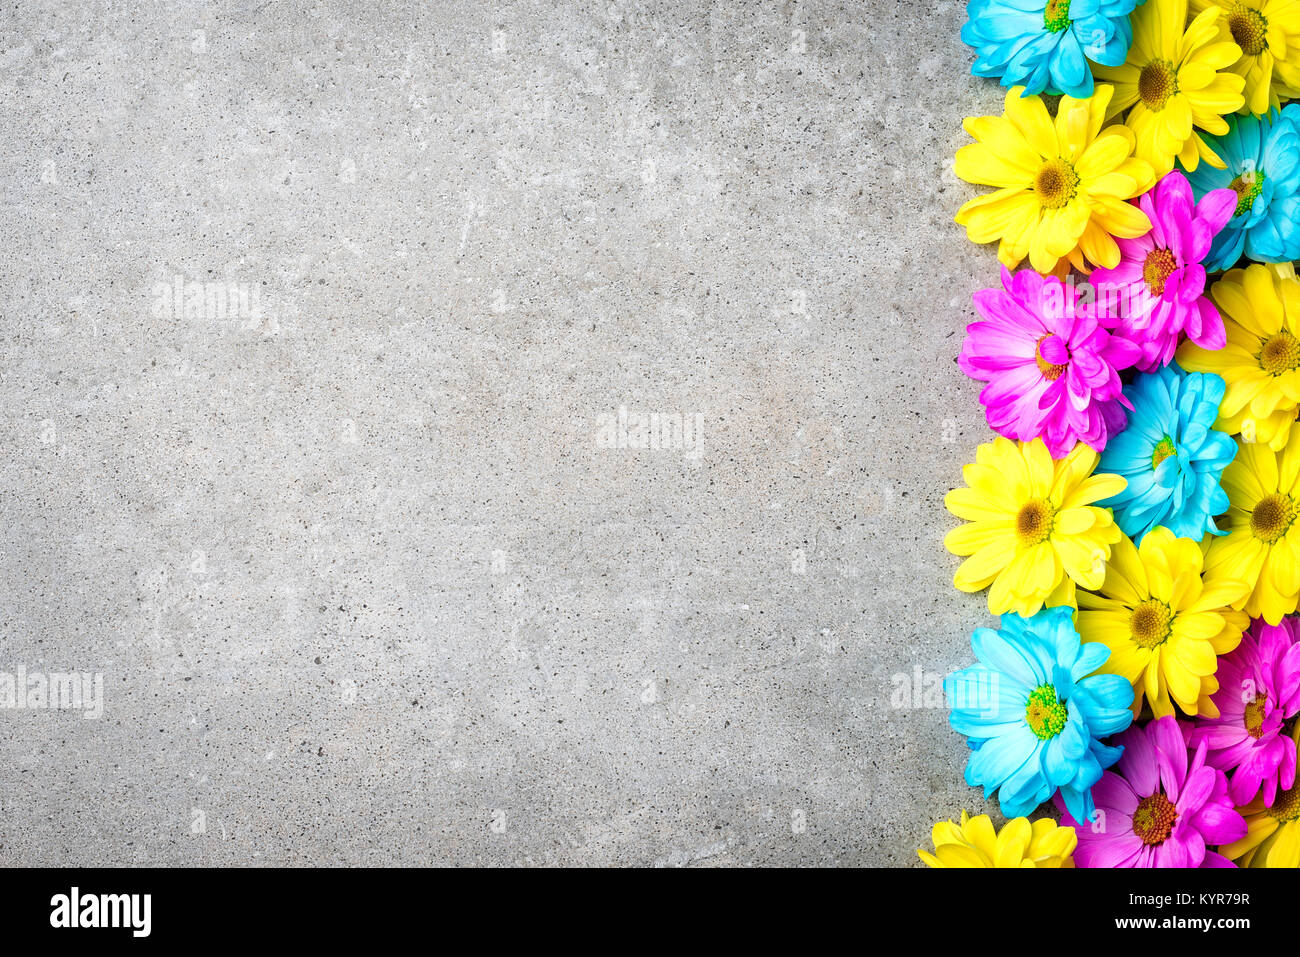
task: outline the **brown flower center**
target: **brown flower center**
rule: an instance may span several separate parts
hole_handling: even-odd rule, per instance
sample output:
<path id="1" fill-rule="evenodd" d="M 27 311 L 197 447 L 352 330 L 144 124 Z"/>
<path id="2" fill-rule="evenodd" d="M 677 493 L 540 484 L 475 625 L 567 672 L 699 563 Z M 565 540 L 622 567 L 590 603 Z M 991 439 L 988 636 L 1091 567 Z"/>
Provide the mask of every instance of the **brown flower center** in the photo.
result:
<path id="1" fill-rule="evenodd" d="M 1263 342 L 1258 358 L 1261 369 L 1275 376 L 1300 368 L 1300 340 L 1283 328 Z"/>
<path id="2" fill-rule="evenodd" d="M 1168 102 L 1178 91 L 1178 75 L 1172 63 L 1161 60 L 1151 60 L 1140 72 L 1138 83 L 1138 92 L 1143 103 L 1153 112 L 1158 112 L 1164 109 Z"/>
<path id="3" fill-rule="evenodd" d="M 1176 259 L 1170 250 L 1158 248 L 1152 250 L 1145 259 L 1143 270 L 1143 278 L 1153 296 L 1162 296 L 1166 282 L 1178 266 Z"/>
<path id="4" fill-rule="evenodd" d="M 1167 641 L 1171 634 L 1172 612 L 1168 605 L 1156 599 L 1148 599 L 1135 607 L 1130 617 L 1130 629 L 1134 642 L 1144 649 L 1153 649 Z"/>
<path id="5" fill-rule="evenodd" d="M 1049 537 L 1052 530 L 1055 512 L 1049 504 L 1040 500 L 1031 500 L 1022 505 L 1016 517 L 1016 531 L 1021 543 L 1027 546 L 1037 545 Z"/>
<path id="6" fill-rule="evenodd" d="M 1148 846 L 1160 845 L 1169 838 L 1177 818 L 1177 808 L 1163 793 L 1157 793 L 1141 799 L 1132 816 L 1133 832 Z"/>
<path id="7" fill-rule="evenodd" d="M 1046 162 L 1040 169 L 1035 179 L 1035 189 L 1044 208 L 1057 209 L 1064 207 L 1076 196 L 1080 178 L 1072 165 L 1063 159 L 1058 158 Z"/>
<path id="8" fill-rule="evenodd" d="M 1242 2 L 1236 2 L 1228 15 L 1227 22 L 1233 38 L 1246 56 L 1257 56 L 1267 49 L 1268 20 L 1259 11 Z"/>
<path id="9" fill-rule="evenodd" d="M 1278 793 L 1271 807 L 1267 809 L 1268 813 L 1277 820 L 1286 823 L 1300 818 L 1300 784 L 1289 789 Z"/>
<path id="10" fill-rule="evenodd" d="M 1243 723 L 1251 737 L 1258 739 L 1263 735 L 1263 724 L 1267 709 L 1267 694 L 1262 692 L 1257 694 L 1253 700 L 1245 705 Z"/>
<path id="11" fill-rule="evenodd" d="M 1288 496 L 1279 493 L 1275 493 L 1262 498 L 1252 511 L 1250 521 L 1251 531 L 1256 538 L 1268 544 L 1274 544 L 1285 535 L 1295 520 L 1297 510 L 1294 501 Z"/>

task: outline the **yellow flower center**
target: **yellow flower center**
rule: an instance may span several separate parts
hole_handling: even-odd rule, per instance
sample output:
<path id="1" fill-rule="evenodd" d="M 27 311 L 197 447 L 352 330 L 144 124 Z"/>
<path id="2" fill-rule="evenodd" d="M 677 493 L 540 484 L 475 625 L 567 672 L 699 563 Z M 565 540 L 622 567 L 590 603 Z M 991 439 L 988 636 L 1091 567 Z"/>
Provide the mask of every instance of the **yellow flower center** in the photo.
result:
<path id="1" fill-rule="evenodd" d="M 1262 692 L 1257 694 L 1253 700 L 1245 705 L 1243 721 L 1244 726 L 1250 736 L 1258 740 L 1263 734 L 1263 724 L 1267 708 L 1267 694 Z"/>
<path id="2" fill-rule="evenodd" d="M 1140 72 L 1138 83 L 1139 96 L 1148 109 L 1154 112 L 1162 111 L 1168 102 L 1178 91 L 1178 74 L 1172 63 L 1161 60 L 1151 60 Z"/>
<path id="3" fill-rule="evenodd" d="M 1052 363 L 1042 356 L 1042 343 L 1049 338 L 1053 338 L 1053 333 L 1038 338 L 1036 345 L 1036 363 L 1042 375 L 1049 381 L 1054 381 L 1067 371 L 1068 365 Z"/>
<path id="4" fill-rule="evenodd" d="M 1156 470 L 1164 460 L 1172 456 L 1176 455 L 1177 451 L 1175 444 L 1171 437 L 1166 434 L 1155 447 L 1152 456 L 1152 469 Z"/>
<path id="5" fill-rule="evenodd" d="M 1068 720 L 1068 707 L 1058 700 L 1056 691 L 1053 685 L 1042 685 L 1030 693 L 1026 708 L 1026 720 L 1033 733 L 1041 740 L 1049 740 L 1059 734 L 1064 728 Z"/>
<path id="6" fill-rule="evenodd" d="M 1273 493 L 1260 500 L 1252 511 L 1250 522 L 1251 530 L 1256 538 L 1268 544 L 1274 544 L 1285 535 L 1293 523 L 1297 513 L 1296 503 L 1288 496 L 1278 493 Z"/>
<path id="7" fill-rule="evenodd" d="M 1044 11 L 1044 26 L 1049 32 L 1056 33 L 1063 32 L 1070 24 L 1070 0 L 1049 0 Z"/>
<path id="8" fill-rule="evenodd" d="M 1268 22 L 1261 12 L 1242 2 L 1236 2 L 1228 15 L 1227 22 L 1234 40 L 1241 48 L 1245 56 L 1257 56 L 1267 50 L 1267 40 Z"/>
<path id="9" fill-rule="evenodd" d="M 1133 831 L 1147 846 L 1161 845 L 1170 836 L 1177 818 L 1177 808 L 1163 793 L 1157 793 L 1141 799 L 1132 816 Z"/>
<path id="10" fill-rule="evenodd" d="M 1255 201 L 1261 196 L 1266 177 L 1265 173 L 1261 170 L 1248 170 L 1237 177 L 1228 185 L 1237 193 L 1238 201 L 1234 213 L 1234 218 L 1238 217 L 1251 210 Z"/>
<path id="11" fill-rule="evenodd" d="M 1263 342 L 1258 358 L 1260 368 L 1275 376 L 1300 368 L 1300 340 L 1283 328 Z"/>
<path id="12" fill-rule="evenodd" d="M 1016 517 L 1016 532 L 1022 544 L 1026 546 L 1037 545 L 1049 537 L 1052 530 L 1055 511 L 1049 504 L 1040 500 L 1032 500 L 1022 505 Z"/>
<path id="13" fill-rule="evenodd" d="M 1165 284 L 1169 277 L 1177 268 L 1177 261 L 1170 250 L 1158 248 L 1152 250 L 1145 259 L 1143 270 L 1143 277 L 1152 295 L 1158 297 L 1163 295 Z"/>
<path id="14" fill-rule="evenodd" d="M 1064 207 L 1076 196 L 1080 178 L 1072 165 L 1063 159 L 1058 158 L 1046 162 L 1040 169 L 1035 178 L 1035 189 L 1039 195 L 1041 206 L 1050 209 L 1058 209 Z"/>
<path id="15" fill-rule="evenodd" d="M 1279 821 L 1284 823 L 1294 821 L 1300 817 L 1300 784 L 1289 789 L 1278 793 L 1272 806 L 1267 809 L 1267 813 Z"/>
<path id="16" fill-rule="evenodd" d="M 1173 615 L 1168 605 L 1156 599 L 1148 599 L 1137 605 L 1130 616 L 1130 631 L 1135 643 L 1145 649 L 1154 649 L 1170 638 Z"/>

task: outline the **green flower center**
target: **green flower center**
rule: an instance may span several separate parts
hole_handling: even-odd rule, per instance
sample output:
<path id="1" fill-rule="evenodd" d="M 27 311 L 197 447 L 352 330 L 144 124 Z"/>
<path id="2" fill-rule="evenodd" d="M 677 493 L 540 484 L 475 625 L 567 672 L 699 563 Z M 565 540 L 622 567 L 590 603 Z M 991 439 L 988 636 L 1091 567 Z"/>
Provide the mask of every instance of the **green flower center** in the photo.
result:
<path id="1" fill-rule="evenodd" d="M 1172 456 L 1176 455 L 1177 451 L 1175 444 L 1170 436 L 1166 435 L 1157 443 L 1153 451 L 1152 458 L 1152 470 L 1157 469 L 1164 460 Z"/>
<path id="2" fill-rule="evenodd" d="M 1157 793 L 1141 799 L 1132 816 L 1133 832 L 1148 846 L 1160 845 L 1170 836 L 1177 818 L 1177 808 L 1163 793 Z"/>
<path id="3" fill-rule="evenodd" d="M 1044 541 L 1050 536 L 1053 526 L 1055 511 L 1048 503 L 1040 500 L 1030 500 L 1020 507 L 1016 519 L 1016 532 L 1022 544 L 1027 547 L 1031 547 Z"/>
<path id="4" fill-rule="evenodd" d="M 1143 278 L 1153 296 L 1159 297 L 1163 295 L 1165 284 L 1169 277 L 1178 268 L 1176 259 L 1170 250 L 1158 248 L 1152 250 L 1146 257 L 1143 268 Z"/>
<path id="5" fill-rule="evenodd" d="M 1049 32 L 1058 33 L 1063 31 L 1069 27 L 1071 21 L 1070 16 L 1070 0 L 1049 0 L 1044 11 L 1044 26 Z"/>
<path id="6" fill-rule="evenodd" d="M 1148 599 L 1137 605 L 1130 616 L 1130 629 L 1134 642 L 1144 649 L 1153 649 L 1164 643 L 1170 637 L 1173 614 L 1168 605 L 1156 599 Z"/>
<path id="7" fill-rule="evenodd" d="M 1278 793 L 1272 806 L 1267 809 L 1268 814 L 1281 822 L 1290 822 L 1300 818 L 1300 784 L 1289 789 Z"/>
<path id="8" fill-rule="evenodd" d="M 1261 369 L 1275 376 L 1300 368 L 1300 340 L 1283 328 L 1263 342 L 1258 358 Z"/>
<path id="9" fill-rule="evenodd" d="M 1252 534 L 1258 539 L 1268 544 L 1274 544 L 1285 535 L 1295 520 L 1297 512 L 1296 504 L 1289 496 L 1277 493 L 1265 497 L 1258 502 L 1251 514 L 1250 523 Z"/>
<path id="10" fill-rule="evenodd" d="M 1263 724 L 1267 709 L 1267 694 L 1261 692 L 1256 695 L 1254 699 L 1245 705 L 1243 721 L 1244 726 L 1250 736 L 1258 740 L 1263 734 Z"/>
<path id="11" fill-rule="evenodd" d="M 1059 734 L 1064 728 L 1068 720 L 1068 709 L 1066 705 L 1058 701 L 1056 689 L 1051 685 L 1042 685 L 1030 693 L 1026 707 L 1026 720 L 1033 733 L 1041 740 L 1050 740 Z"/>
<path id="12" fill-rule="evenodd" d="M 1154 112 L 1162 111 L 1170 99 L 1179 92 L 1178 85 L 1178 74 L 1173 64 L 1162 60 L 1151 60 L 1140 72 L 1138 83 L 1139 96 L 1148 109 Z"/>
<path id="13" fill-rule="evenodd" d="M 1228 15 L 1227 22 L 1234 40 L 1241 48 L 1245 56 L 1257 56 L 1267 50 L 1267 40 L 1268 22 L 1261 12 L 1242 2 L 1236 2 Z"/>
<path id="14" fill-rule="evenodd" d="M 1241 216 L 1250 211 L 1262 192 L 1266 177 L 1262 170 L 1249 170 L 1234 179 L 1229 185 L 1237 194 L 1238 200 L 1233 218 Z"/>
<path id="15" fill-rule="evenodd" d="M 1038 194 L 1042 206 L 1049 209 L 1063 208 L 1076 196 L 1080 178 L 1073 165 L 1063 159 L 1058 158 L 1046 162 L 1040 169 L 1035 178 L 1035 189 Z"/>

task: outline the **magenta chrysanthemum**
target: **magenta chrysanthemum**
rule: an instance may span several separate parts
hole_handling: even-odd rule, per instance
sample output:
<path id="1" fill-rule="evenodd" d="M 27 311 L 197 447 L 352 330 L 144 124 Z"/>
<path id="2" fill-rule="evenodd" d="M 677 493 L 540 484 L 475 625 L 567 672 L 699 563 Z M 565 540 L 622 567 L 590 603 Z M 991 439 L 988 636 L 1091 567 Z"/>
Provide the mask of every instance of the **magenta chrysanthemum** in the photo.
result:
<path id="1" fill-rule="evenodd" d="M 1116 423 L 1117 402 L 1132 408 L 1123 397 L 1119 370 L 1132 366 L 1140 355 L 1138 347 L 1101 325 L 1092 306 L 1080 301 L 1073 286 L 1026 269 L 1013 275 L 1003 268 L 1003 289 L 980 290 L 973 299 L 983 320 L 969 324 L 958 364 L 969 377 L 989 383 L 980 394 L 989 425 L 1002 436 L 1027 441 L 1042 437 L 1054 459 L 1062 457 L 1080 440 L 1100 453 Z"/>
<path id="2" fill-rule="evenodd" d="M 1141 867 L 1234 867 L 1232 863 L 1206 846 L 1226 844 L 1246 836 L 1247 823 L 1234 807 L 1224 773 L 1206 762 L 1206 748 L 1202 745 L 1190 759 L 1186 735 L 1175 718 L 1169 715 L 1141 727 L 1133 726 L 1111 740 L 1125 748 L 1115 771 L 1107 771 L 1091 791 L 1097 812 L 1092 822 L 1078 822 L 1066 812 L 1061 823 L 1076 827 L 1079 842 L 1074 857 L 1077 866 L 1093 868 Z"/>
<path id="3" fill-rule="evenodd" d="M 1137 239 L 1117 239 L 1122 259 L 1114 269 L 1100 268 L 1091 274 L 1099 313 L 1114 318 L 1116 332 L 1139 346 L 1142 355 L 1136 366 L 1143 371 L 1151 371 L 1171 362 L 1183 331 L 1194 343 L 1212 351 L 1223 348 L 1227 341 L 1220 313 L 1205 294 L 1206 270 L 1202 263 L 1210 252 L 1213 240 L 1234 215 L 1239 196 L 1232 188 L 1210 191 L 1196 205 L 1190 185 L 1181 170 L 1167 174 L 1153 190 L 1140 197 L 1139 206 L 1152 222 L 1152 230 Z"/>
<path id="4" fill-rule="evenodd" d="M 1300 711 L 1300 629 L 1295 618 L 1285 618 L 1275 627 L 1257 619 L 1235 650 L 1219 659 L 1218 674 L 1220 689 L 1211 699 L 1221 713 L 1218 718 L 1199 717 L 1191 733 L 1191 743 L 1208 747 L 1208 762 L 1230 774 L 1230 794 L 1236 805 L 1245 805 L 1262 790 L 1266 806 L 1272 806 L 1279 789 L 1288 790 L 1295 783 L 1297 759 L 1295 744 L 1283 728 L 1283 722 Z"/>

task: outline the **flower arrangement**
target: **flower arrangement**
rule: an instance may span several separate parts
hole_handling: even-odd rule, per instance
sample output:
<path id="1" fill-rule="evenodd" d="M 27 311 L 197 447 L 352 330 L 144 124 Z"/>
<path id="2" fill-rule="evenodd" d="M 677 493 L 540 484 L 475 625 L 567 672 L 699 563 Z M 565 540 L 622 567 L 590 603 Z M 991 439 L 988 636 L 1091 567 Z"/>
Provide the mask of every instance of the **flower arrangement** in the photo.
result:
<path id="1" fill-rule="evenodd" d="M 1300 321 L 1300 102 L 1300 9 L 1290 0 L 969 0 L 962 38 L 974 51 L 972 73 L 1006 86 L 1001 114 L 967 118 L 954 172 L 982 190 L 954 214 L 974 243 L 997 243 L 1001 284 L 977 292 L 957 364 L 975 382 L 993 438 L 980 446 L 944 505 L 961 522 L 945 536 L 946 549 L 962 559 L 953 581 L 962 592 L 983 592 L 1000 626 L 973 629 L 974 662 L 945 681 L 951 724 L 970 747 L 964 780 L 996 801 L 1007 822 L 1000 830 L 988 814 L 938 822 L 920 859 L 932 867 L 1300 867 L 1300 615 Z"/>

